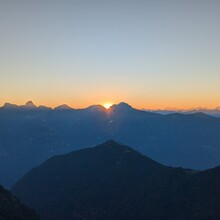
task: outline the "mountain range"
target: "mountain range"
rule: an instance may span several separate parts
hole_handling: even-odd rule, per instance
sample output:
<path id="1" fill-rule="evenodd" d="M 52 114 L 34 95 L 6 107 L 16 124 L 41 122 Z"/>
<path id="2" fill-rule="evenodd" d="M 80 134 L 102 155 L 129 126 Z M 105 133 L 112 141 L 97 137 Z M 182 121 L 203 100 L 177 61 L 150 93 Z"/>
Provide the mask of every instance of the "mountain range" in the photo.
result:
<path id="1" fill-rule="evenodd" d="M 24 176 L 13 186 L 12 191 L 24 203 L 37 210 L 43 220 L 83 220 L 126 220 L 130 219 L 147 220 L 216 220 L 220 219 L 220 167 L 218 167 L 204 171 L 196 171 L 188 169 L 174 168 L 162 165 L 143 155 L 129 147 L 111 140 L 103 144 L 51 158 L 39 166 L 33 169 Z"/>
<path id="2" fill-rule="evenodd" d="M 93 146 L 103 142 L 109 139 L 113 139 L 133 147 L 136 150 L 165 165 L 197 169 L 206 169 L 211 168 L 220 164 L 220 119 L 202 113 L 184 114 L 177 113 L 165 115 L 138 110 L 125 103 L 120 103 L 107 110 L 101 105 L 91 106 L 85 109 L 72 109 L 66 105 L 53 109 L 42 106 L 36 107 L 32 102 L 28 102 L 25 106 L 16 106 L 9 104 L 4 105 L 0 110 L 0 183 L 6 187 L 10 187 L 23 175 L 32 168 L 40 164 L 52 156 L 66 153 L 84 148 L 88 146 Z"/>
<path id="3" fill-rule="evenodd" d="M 177 113 L 186 114 L 190 114 L 197 113 L 201 112 L 214 117 L 220 117 L 220 106 L 217 107 L 212 109 L 210 108 L 196 107 L 198 108 L 182 109 L 169 108 L 161 109 L 140 109 L 143 111 L 151 112 L 160 114 L 164 115 Z M 1 107 L 0 108 L 11 109 L 28 109 L 26 108 L 33 109 L 53 109 L 50 107 L 43 106 L 41 105 L 37 107 L 32 101 L 28 101 L 25 105 L 18 105 L 7 103 L 6 103 Z M 62 110 L 75 109 L 65 104 L 62 105 L 60 105 L 54 108 L 54 110 Z M 100 105 L 95 105 L 101 107 L 103 107 Z M 87 108 L 94 107 L 95 106 L 91 106 Z"/>
<path id="4" fill-rule="evenodd" d="M 220 107 L 217 107 L 213 109 L 205 108 L 198 107 L 198 108 L 187 109 L 183 110 L 177 109 L 159 109 L 155 110 L 149 109 L 142 109 L 145 111 L 157 113 L 166 115 L 167 114 L 180 113 L 185 114 L 189 114 L 201 112 L 211 116 L 220 118 Z"/>

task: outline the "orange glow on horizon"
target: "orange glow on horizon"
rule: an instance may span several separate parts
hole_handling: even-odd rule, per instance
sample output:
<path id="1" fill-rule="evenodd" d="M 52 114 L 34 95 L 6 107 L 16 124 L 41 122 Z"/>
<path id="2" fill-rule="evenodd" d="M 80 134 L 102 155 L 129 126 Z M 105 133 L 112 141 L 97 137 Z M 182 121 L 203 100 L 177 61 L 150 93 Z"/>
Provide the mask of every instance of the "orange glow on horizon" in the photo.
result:
<path id="1" fill-rule="evenodd" d="M 160 109 L 179 110 L 183 110 L 197 108 L 199 107 L 204 108 L 214 109 L 220 105 L 220 99 L 213 97 L 213 99 L 205 100 L 200 99 L 202 98 L 192 98 L 187 100 L 182 98 L 172 99 L 166 98 L 168 99 L 160 99 L 160 97 L 154 99 L 150 97 L 142 98 L 128 98 L 123 96 L 119 96 L 115 99 L 107 98 L 111 101 L 105 102 L 105 97 L 99 97 L 92 99 L 81 98 L 63 97 L 62 96 L 57 98 L 45 97 L 41 98 L 37 96 L 23 97 L 4 97 L 0 102 L 0 106 L 3 106 L 5 102 L 20 105 L 24 105 L 27 101 L 31 100 L 37 106 L 42 105 L 54 108 L 62 104 L 66 104 L 73 108 L 78 109 L 86 108 L 92 105 L 101 103 L 107 110 L 113 104 L 111 103 L 117 104 L 121 102 L 126 102 L 134 108 L 139 109 L 148 109 L 155 110 Z"/>
<path id="2" fill-rule="evenodd" d="M 114 104 L 109 103 L 105 103 L 104 105 L 103 103 L 103 108 L 104 106 L 107 110 L 108 109 Z"/>

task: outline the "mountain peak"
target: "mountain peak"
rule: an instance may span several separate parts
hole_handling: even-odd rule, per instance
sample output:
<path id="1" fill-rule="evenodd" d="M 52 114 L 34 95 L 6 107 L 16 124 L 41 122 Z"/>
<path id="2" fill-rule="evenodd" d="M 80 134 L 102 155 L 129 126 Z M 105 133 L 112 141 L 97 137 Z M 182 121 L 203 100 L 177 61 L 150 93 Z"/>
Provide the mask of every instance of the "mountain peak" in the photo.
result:
<path id="1" fill-rule="evenodd" d="M 91 150 L 89 151 L 95 153 L 99 154 L 99 156 L 105 158 L 103 157 L 109 158 L 110 155 L 114 155 L 114 156 L 122 159 L 123 158 L 127 158 L 128 154 L 134 158 L 139 158 L 139 159 L 144 157 L 147 162 L 148 160 L 148 164 L 152 164 L 157 166 L 157 162 L 156 162 L 152 160 L 146 156 L 144 156 L 139 152 L 128 146 L 113 139 L 110 139 L 102 143 L 91 148 L 86 148 Z M 112 166 L 114 164 L 113 160 L 112 162 Z M 83 153 L 83 149 L 79 151 L 82 151 Z"/>
<path id="2" fill-rule="evenodd" d="M 54 110 L 66 110 L 73 109 L 71 107 L 66 104 L 61 104 L 63 105 L 60 105 L 54 108 Z"/>
<path id="3" fill-rule="evenodd" d="M 132 106 L 131 106 L 128 104 L 124 102 L 122 102 L 118 104 L 114 104 L 111 108 L 113 109 L 120 110 L 124 111 L 125 109 L 127 111 L 133 109 Z"/>
<path id="4" fill-rule="evenodd" d="M 26 102 L 26 104 L 22 107 L 32 108 L 36 108 L 38 106 L 34 105 L 35 104 L 31 101 L 30 101 Z"/>
<path id="5" fill-rule="evenodd" d="M 4 108 L 11 109 L 9 108 L 14 108 L 19 107 L 17 105 L 9 103 L 6 102 L 3 107 Z"/>
<path id="6" fill-rule="evenodd" d="M 117 149 L 117 150 L 121 148 L 122 150 L 122 148 L 124 149 L 131 148 L 125 145 L 120 143 L 113 139 L 110 139 L 108 140 L 103 143 L 99 145 L 98 146 L 98 147 L 109 148 L 109 147 Z M 130 150 L 134 151 L 133 149 Z"/>
<path id="7" fill-rule="evenodd" d="M 95 147 L 80 150 L 64 155 L 52 157 L 41 165 L 35 168 L 30 171 L 12 187 L 12 192 L 21 199 L 24 203 L 37 210 L 43 219 L 112 219 L 116 220 L 127 219 L 219 219 L 220 213 L 218 208 L 220 196 L 218 187 L 220 182 L 219 173 L 220 169 L 216 168 L 201 172 L 179 168 L 166 167 L 140 154 L 128 147 L 113 140 L 109 140 Z M 58 204 L 63 204 L 58 209 Z"/>
<path id="8" fill-rule="evenodd" d="M 120 102 L 117 106 L 119 107 L 128 108 L 132 108 L 131 105 L 127 104 L 129 103 L 124 102 Z"/>
<path id="9" fill-rule="evenodd" d="M 86 110 L 95 111 L 101 111 L 102 112 L 106 110 L 102 105 L 91 105 L 93 106 L 88 106 L 90 107 L 86 108 Z"/>
<path id="10" fill-rule="evenodd" d="M 34 103 L 31 101 L 27 101 L 25 105 L 20 105 L 20 106 L 13 104 L 9 103 L 5 103 L 3 107 L 3 108 L 8 109 L 14 109 L 15 108 L 19 109 L 22 108 L 20 109 L 24 108 L 29 109 L 37 108 L 36 104 L 35 106 Z"/>
<path id="11" fill-rule="evenodd" d="M 107 145 L 118 144 L 116 145 L 121 145 L 121 144 L 113 139 L 110 139 L 103 143 L 103 144 Z"/>

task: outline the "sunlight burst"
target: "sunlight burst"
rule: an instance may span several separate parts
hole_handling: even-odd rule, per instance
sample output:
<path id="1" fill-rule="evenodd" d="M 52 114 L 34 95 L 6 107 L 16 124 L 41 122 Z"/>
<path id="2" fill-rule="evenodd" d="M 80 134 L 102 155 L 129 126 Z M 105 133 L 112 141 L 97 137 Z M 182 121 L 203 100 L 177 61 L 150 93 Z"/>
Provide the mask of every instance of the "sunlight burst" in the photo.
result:
<path id="1" fill-rule="evenodd" d="M 113 105 L 110 103 L 106 103 L 102 105 L 107 109 L 108 109 Z"/>

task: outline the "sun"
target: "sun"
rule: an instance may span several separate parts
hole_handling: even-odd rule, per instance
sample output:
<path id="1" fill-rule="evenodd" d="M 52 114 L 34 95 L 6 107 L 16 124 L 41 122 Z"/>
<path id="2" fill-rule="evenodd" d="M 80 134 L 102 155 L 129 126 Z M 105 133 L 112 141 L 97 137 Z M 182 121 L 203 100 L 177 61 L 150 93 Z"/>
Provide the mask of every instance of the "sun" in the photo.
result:
<path id="1" fill-rule="evenodd" d="M 114 104 L 109 103 L 106 103 L 102 105 L 107 109 L 108 109 Z"/>

